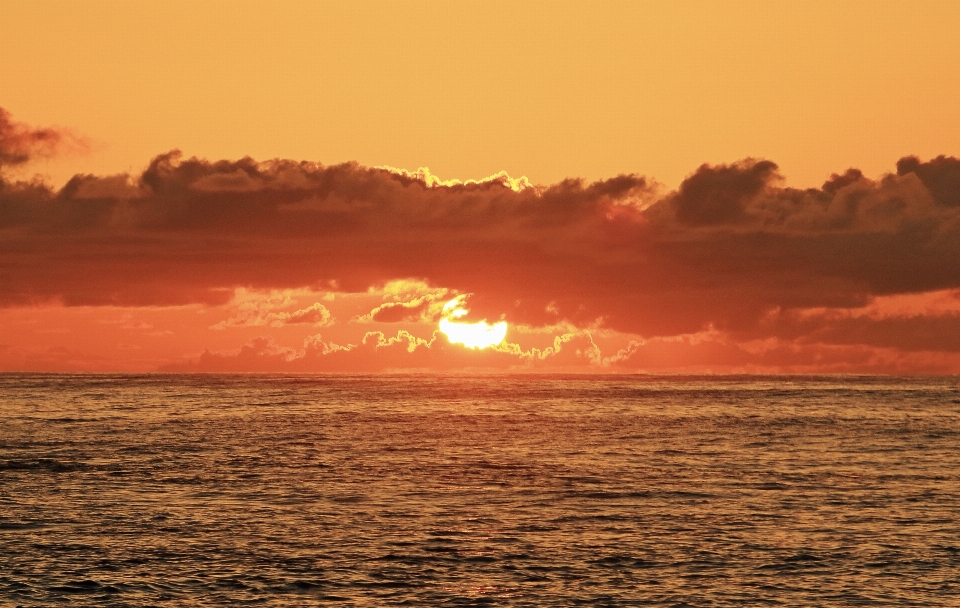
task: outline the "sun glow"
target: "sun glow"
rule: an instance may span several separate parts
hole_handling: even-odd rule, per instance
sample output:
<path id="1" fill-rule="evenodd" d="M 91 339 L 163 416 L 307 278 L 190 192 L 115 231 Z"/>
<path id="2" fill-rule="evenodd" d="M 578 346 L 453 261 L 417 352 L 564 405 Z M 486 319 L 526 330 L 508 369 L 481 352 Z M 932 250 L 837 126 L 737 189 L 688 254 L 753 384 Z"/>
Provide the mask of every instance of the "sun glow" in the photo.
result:
<path id="1" fill-rule="evenodd" d="M 443 317 L 439 322 L 439 328 L 447 337 L 451 343 L 458 343 L 471 348 L 480 349 L 499 344 L 504 340 L 508 326 L 504 320 L 491 325 L 483 321 L 472 323 L 462 323 L 451 320 L 465 316 L 468 311 L 462 307 L 461 298 L 456 298 L 446 303 L 443 309 Z"/>

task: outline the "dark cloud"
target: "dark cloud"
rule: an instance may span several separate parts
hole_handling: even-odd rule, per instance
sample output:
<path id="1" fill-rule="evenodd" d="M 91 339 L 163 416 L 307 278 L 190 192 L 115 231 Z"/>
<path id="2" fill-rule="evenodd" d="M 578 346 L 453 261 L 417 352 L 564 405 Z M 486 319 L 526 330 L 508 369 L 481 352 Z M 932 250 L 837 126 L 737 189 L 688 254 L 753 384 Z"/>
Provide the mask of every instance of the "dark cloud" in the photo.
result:
<path id="1" fill-rule="evenodd" d="M 736 335 L 762 335 L 769 312 L 815 307 L 859 307 L 880 295 L 960 288 L 960 160 L 942 156 L 926 163 L 910 156 L 897 163 L 897 172 L 873 181 L 853 168 L 830 178 L 821 188 L 797 189 L 784 186 L 774 163 L 760 159 L 699 168 L 674 192 L 659 194 L 655 183 L 639 175 L 623 175 L 590 184 L 573 178 L 553 185 L 513 190 L 506 179 L 437 187 L 410 175 L 350 163 L 328 166 L 308 162 L 183 159 L 175 151 L 155 158 L 141 176 L 77 176 L 58 192 L 33 183 L 6 183 L 0 193 L 0 303 L 7 306 L 54 300 L 70 305 L 161 305 L 227 301 L 235 287 L 268 288 L 337 286 L 344 291 L 361 291 L 397 278 L 421 279 L 433 286 L 474 293 L 469 305 L 475 317 L 539 325 L 566 320 L 583 327 L 601 320 L 605 326 L 650 337 L 697 332 L 709 326 Z M 403 303 L 381 306 L 376 321 L 406 320 L 424 311 Z"/>
<path id="2" fill-rule="evenodd" d="M 936 351 L 960 353 L 960 311 L 941 313 L 930 311 L 925 314 L 906 314 L 883 317 L 845 314 L 835 310 L 805 312 L 787 311 L 772 315 L 749 330 L 732 334 L 731 338 L 737 341 L 745 341 L 775 337 L 789 343 L 806 344 L 822 343 L 841 345 L 863 345 L 882 348 L 894 348 L 900 351 Z"/>
<path id="3" fill-rule="evenodd" d="M 921 162 L 916 156 L 906 157 L 897 162 L 897 175 L 915 174 L 924 184 L 939 204 L 954 207 L 960 206 L 960 158 L 941 156 L 927 162 Z"/>
<path id="4" fill-rule="evenodd" d="M 54 156 L 65 147 L 82 147 L 86 145 L 82 139 L 67 131 L 53 128 L 33 128 L 27 125 L 14 121 L 9 112 L 0 107 L 0 173 L 6 167 L 21 165 L 25 164 L 34 159 Z"/>
<path id="5" fill-rule="evenodd" d="M 740 221 L 744 217 L 747 205 L 766 187 L 778 177 L 776 164 L 769 161 L 746 160 L 732 165 L 710 166 L 705 164 L 683 182 L 677 193 L 672 199 L 678 220 L 684 224 L 694 226 L 713 225 Z"/>

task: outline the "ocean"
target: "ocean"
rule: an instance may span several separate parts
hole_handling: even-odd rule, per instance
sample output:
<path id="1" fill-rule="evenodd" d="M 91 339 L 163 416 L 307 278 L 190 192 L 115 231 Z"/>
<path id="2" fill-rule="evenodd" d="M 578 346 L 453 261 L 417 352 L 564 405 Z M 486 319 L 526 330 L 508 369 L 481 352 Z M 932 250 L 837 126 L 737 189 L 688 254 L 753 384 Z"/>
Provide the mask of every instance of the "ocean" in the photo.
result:
<path id="1" fill-rule="evenodd" d="M 960 379 L 829 376 L 333 375 L 77 375 L 1 374 L 0 379 L 0 605 L 153 606 L 157 605 L 364 606 L 960 606 Z"/>

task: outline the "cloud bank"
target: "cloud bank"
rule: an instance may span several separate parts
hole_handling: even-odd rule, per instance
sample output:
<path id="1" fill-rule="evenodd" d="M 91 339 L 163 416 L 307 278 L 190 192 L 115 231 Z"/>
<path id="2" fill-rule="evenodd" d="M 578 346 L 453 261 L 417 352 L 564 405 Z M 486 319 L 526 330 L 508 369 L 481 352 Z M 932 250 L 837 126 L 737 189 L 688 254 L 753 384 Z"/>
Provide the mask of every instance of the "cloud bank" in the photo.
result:
<path id="1" fill-rule="evenodd" d="M 0 181 L 0 305 L 10 307 L 57 301 L 65 305 L 160 306 L 227 302 L 236 289 L 330 288 L 353 293 L 400 278 L 413 278 L 454 293 L 471 293 L 470 307 L 477 316 L 535 326 L 568 323 L 575 327 L 600 326 L 652 340 L 715 330 L 741 344 L 756 340 L 813 341 L 848 347 L 864 345 L 915 351 L 960 352 L 960 309 L 950 306 L 878 318 L 856 313 L 879 299 L 935 293 L 953 302 L 960 287 L 960 159 L 944 156 L 925 161 L 909 156 L 896 161 L 895 170 L 874 180 L 851 168 L 834 174 L 818 189 L 794 189 L 785 184 L 774 161 L 755 159 L 696 168 L 675 191 L 666 191 L 650 178 L 632 173 L 590 183 L 575 178 L 540 187 L 502 175 L 474 182 L 443 182 L 427 172 L 279 160 L 212 161 L 183 157 L 176 151 L 157 156 L 140 176 L 77 175 L 58 191 L 36 182 Z M 18 126 L 0 111 L 0 163 L 10 167 L 52 150 L 57 134 Z M 250 312 L 235 323 L 323 325 L 330 315 L 319 305 L 293 313 Z M 433 299 L 386 303 L 368 315 L 377 322 L 399 322 L 430 315 Z"/>

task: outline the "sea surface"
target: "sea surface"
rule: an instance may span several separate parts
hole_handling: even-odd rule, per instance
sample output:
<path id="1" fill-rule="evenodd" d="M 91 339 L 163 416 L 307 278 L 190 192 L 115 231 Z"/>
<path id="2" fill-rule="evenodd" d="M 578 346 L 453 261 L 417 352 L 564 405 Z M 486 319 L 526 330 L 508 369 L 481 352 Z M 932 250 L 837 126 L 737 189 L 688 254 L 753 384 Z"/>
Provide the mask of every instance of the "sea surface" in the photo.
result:
<path id="1" fill-rule="evenodd" d="M 2 374 L 0 378 L 0 605 L 153 606 L 157 605 L 370 606 L 960 606 L 960 378 L 677 376 L 442 376 L 64 375 Z"/>

